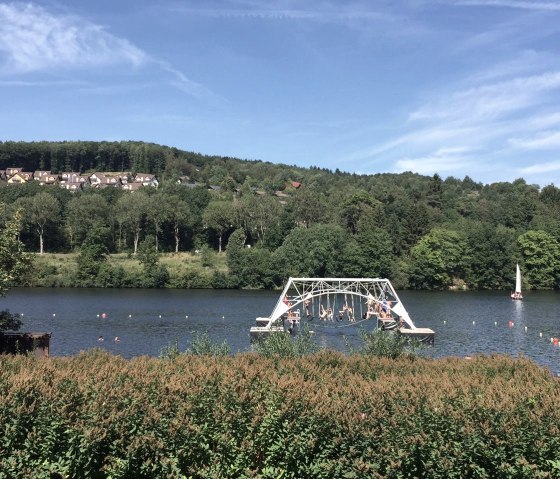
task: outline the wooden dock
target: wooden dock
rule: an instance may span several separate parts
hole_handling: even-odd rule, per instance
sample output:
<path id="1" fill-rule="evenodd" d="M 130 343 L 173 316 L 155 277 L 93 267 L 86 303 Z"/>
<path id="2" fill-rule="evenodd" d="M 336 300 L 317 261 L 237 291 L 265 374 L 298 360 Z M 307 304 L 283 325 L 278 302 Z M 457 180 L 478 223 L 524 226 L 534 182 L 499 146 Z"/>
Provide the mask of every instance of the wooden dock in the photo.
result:
<path id="1" fill-rule="evenodd" d="M 26 332 L 22 333 L 16 332 L 0 332 L 0 354 L 27 354 L 31 353 L 37 357 L 49 357 L 50 349 L 50 343 L 51 333 L 43 332 Z"/>

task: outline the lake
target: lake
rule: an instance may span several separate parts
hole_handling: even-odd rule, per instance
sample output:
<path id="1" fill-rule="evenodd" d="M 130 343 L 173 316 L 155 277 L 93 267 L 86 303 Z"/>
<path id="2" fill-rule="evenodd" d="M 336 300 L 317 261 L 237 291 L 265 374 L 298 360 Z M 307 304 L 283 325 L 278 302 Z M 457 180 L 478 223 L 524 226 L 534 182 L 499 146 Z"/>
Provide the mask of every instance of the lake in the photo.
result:
<path id="1" fill-rule="evenodd" d="M 126 357 L 145 355 L 157 356 L 165 346 L 176 343 L 182 351 L 189 348 L 194 331 L 207 332 L 216 342 L 226 340 L 233 353 L 251 350 L 249 331 L 257 316 L 269 316 L 281 292 L 225 290 L 173 290 L 37 288 L 14 288 L 4 298 L 0 298 L 0 308 L 23 314 L 23 331 L 52 331 L 51 355 L 73 355 L 84 349 L 99 347 Z M 436 357 L 499 353 L 527 356 L 556 374 L 560 374 L 560 348 L 551 344 L 551 337 L 560 337 L 560 292 L 526 292 L 522 302 L 510 300 L 508 292 L 435 292 L 401 291 L 399 296 L 417 327 L 428 327 L 436 331 L 435 344 L 426 351 L 429 356 Z M 346 351 L 346 341 L 359 346 L 357 327 L 336 328 L 315 321 L 310 323 L 320 345 Z M 103 342 L 97 341 L 100 336 L 105 337 Z"/>

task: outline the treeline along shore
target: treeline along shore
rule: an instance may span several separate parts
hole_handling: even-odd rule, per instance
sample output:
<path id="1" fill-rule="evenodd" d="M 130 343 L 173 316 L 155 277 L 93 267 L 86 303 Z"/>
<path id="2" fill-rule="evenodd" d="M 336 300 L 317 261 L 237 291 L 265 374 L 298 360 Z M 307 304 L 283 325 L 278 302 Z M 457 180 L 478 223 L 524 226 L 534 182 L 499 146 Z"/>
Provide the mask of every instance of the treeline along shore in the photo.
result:
<path id="1" fill-rule="evenodd" d="M 556 289 L 560 287 L 560 190 L 554 185 L 528 185 L 523 179 L 486 185 L 466 178 L 381 173 L 360 175 L 314 167 L 308 168 L 200 154 L 143 142 L 0 142 L 0 200 L 8 216 L 20 210 L 22 222 L 20 238 L 27 250 L 38 256 L 26 275 L 18 279 L 20 285 L 47 286 L 221 288 L 272 288 L 281 286 L 289 276 L 312 277 L 389 277 L 397 288 L 432 289 L 512 289 L 516 262 L 521 265 L 525 289 Z"/>
<path id="2" fill-rule="evenodd" d="M 193 338 L 191 349 L 181 354 L 173 344 L 163 349 L 160 357 L 138 357 L 129 360 L 95 349 L 70 357 L 39 358 L 25 355 L 0 355 L 0 479 L 39 478 L 348 478 L 458 478 L 527 479 L 560 477 L 560 381 L 526 358 L 483 356 L 432 360 L 415 355 L 399 335 L 376 331 L 362 335 L 366 345 L 348 355 L 318 348 L 309 332 L 297 336 L 273 335 L 256 344 L 254 352 L 229 355 L 227 344 L 213 345 L 207 336 Z M 485 185 L 466 179 L 427 177 L 411 173 L 365 175 L 200 155 L 156 145 L 133 142 L 5 143 L 0 143 L 0 296 L 15 284 L 43 286 L 273 288 L 281 285 L 288 276 L 386 276 L 398 287 L 438 289 L 453 288 L 511 288 L 515 263 L 521 263 L 527 288 L 559 288 L 560 191 L 554 186 L 528 185 L 523 181 Z M 0 329 L 17 329 L 19 318 L 2 311 Z M 67 187 L 73 177 L 81 186 Z M 33 258 L 21 252 L 22 243 Z"/>

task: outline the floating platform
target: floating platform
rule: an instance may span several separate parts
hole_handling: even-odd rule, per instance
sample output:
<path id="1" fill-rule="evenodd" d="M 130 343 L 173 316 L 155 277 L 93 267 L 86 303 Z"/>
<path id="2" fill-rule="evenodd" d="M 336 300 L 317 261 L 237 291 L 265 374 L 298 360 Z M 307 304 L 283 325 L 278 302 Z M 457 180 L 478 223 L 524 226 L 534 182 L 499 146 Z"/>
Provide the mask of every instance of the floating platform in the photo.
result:
<path id="1" fill-rule="evenodd" d="M 270 320 L 270 318 L 266 317 L 257 317 L 256 320 L 256 325 L 257 327 L 261 326 L 266 326 L 269 324 Z"/>
<path id="2" fill-rule="evenodd" d="M 250 336 L 251 340 L 257 340 L 269 336 L 270 334 L 283 333 L 287 333 L 282 326 L 272 326 L 269 328 L 265 326 L 254 326 L 250 328 Z"/>
<path id="3" fill-rule="evenodd" d="M 383 330 L 387 330 L 387 331 L 391 330 L 396 329 L 399 327 L 399 321 L 393 318 L 389 319 L 388 318 L 384 318 L 382 319 L 378 319 L 378 323 L 380 328 Z"/>
<path id="4" fill-rule="evenodd" d="M 250 336 L 253 340 L 277 332 L 288 332 L 292 334 L 297 331 L 303 318 L 336 321 L 347 321 L 346 324 L 335 326 L 339 328 L 356 325 L 368 319 L 376 321 L 379 328 L 386 330 L 399 330 L 407 336 L 429 344 L 433 344 L 435 334 L 433 330 L 426 328 L 416 328 L 413 322 L 389 280 L 380 278 L 289 278 L 270 316 L 256 318 L 256 325 L 250 329 Z"/>
<path id="5" fill-rule="evenodd" d="M 410 329 L 402 327 L 399 328 L 399 332 L 408 338 L 416 340 L 423 343 L 433 345 L 435 336 L 435 332 L 429 328 L 420 328 Z"/>

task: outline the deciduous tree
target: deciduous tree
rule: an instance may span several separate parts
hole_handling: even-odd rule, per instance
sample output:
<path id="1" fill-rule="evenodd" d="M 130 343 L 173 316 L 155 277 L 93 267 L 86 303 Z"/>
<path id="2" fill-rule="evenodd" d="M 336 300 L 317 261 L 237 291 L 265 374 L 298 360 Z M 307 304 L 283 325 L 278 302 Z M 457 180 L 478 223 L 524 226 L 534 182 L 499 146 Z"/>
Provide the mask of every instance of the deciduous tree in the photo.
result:
<path id="1" fill-rule="evenodd" d="M 60 203 L 54 196 L 46 192 L 41 192 L 31 197 L 22 198 L 18 201 L 24 212 L 23 220 L 35 231 L 39 239 L 39 252 L 42 256 L 44 252 L 44 237 L 47 226 L 54 225 L 60 221 Z"/>
<path id="2" fill-rule="evenodd" d="M 6 217 L 6 209 L 4 205 L 0 203 L 0 296 L 4 296 L 20 275 L 29 267 L 31 260 L 30 256 L 23 251 L 23 246 L 18 238 L 21 226 L 21 211 L 16 211 L 13 216 Z M 18 316 L 6 310 L 0 312 L 0 331 L 7 330 L 18 330 L 22 323 Z"/>
<path id="3" fill-rule="evenodd" d="M 155 247 L 156 251 L 159 251 L 159 234 L 163 223 L 171 218 L 171 211 L 174 206 L 169 196 L 164 193 L 158 192 L 147 197 L 146 212 L 146 219 L 154 225 Z"/>
<path id="4" fill-rule="evenodd" d="M 186 230 L 192 223 L 193 219 L 193 215 L 186 201 L 182 200 L 178 195 L 169 195 L 169 202 L 170 207 L 169 214 L 169 218 L 173 226 L 173 231 L 175 242 L 175 253 L 179 253 L 179 247 L 181 236 L 181 232 Z"/>
<path id="5" fill-rule="evenodd" d="M 559 273 L 560 275 L 560 244 L 553 236 L 543 231 L 535 231 L 531 230 L 519 236 L 518 241 L 521 254 L 523 259 L 524 270 L 524 278 L 531 288 L 540 289 L 551 289 L 560 286 Z"/>
<path id="6" fill-rule="evenodd" d="M 344 259 L 341 254 L 347 241 L 347 234 L 342 227 L 335 225 L 315 225 L 309 228 L 297 228 L 291 231 L 280 248 L 275 251 L 273 257 L 273 263 L 279 276 L 279 283 L 283 283 L 289 276 L 302 277 L 333 277 L 341 274 L 344 267 Z"/>
<path id="7" fill-rule="evenodd" d="M 409 267 L 409 282 L 412 287 L 419 289 L 443 289 L 449 287 L 456 278 L 464 279 L 465 273 L 467 245 L 466 241 L 458 232 L 441 228 L 435 228 L 421 239 L 411 250 L 411 263 Z"/>
<path id="8" fill-rule="evenodd" d="M 136 256 L 137 253 L 139 240 L 143 225 L 147 214 L 149 199 L 146 194 L 140 191 L 123 195 L 118 201 L 116 211 L 118 222 L 122 225 L 124 229 L 131 233 L 133 238 L 133 251 Z"/>
<path id="9" fill-rule="evenodd" d="M 6 217 L 6 206 L 0 203 L 0 296 L 4 296 L 17 278 L 27 269 L 31 261 L 31 257 L 23 251 L 23 246 L 18 238 L 21 227 L 21 223 L 22 211 L 16 211 L 11 217 Z"/>
<path id="10" fill-rule="evenodd" d="M 218 236 L 218 252 L 222 253 L 222 243 L 224 234 L 233 227 L 235 220 L 235 213 L 231 202 L 219 200 L 210 202 L 204 211 L 203 216 L 203 220 L 205 227 L 215 232 Z"/>
<path id="11" fill-rule="evenodd" d="M 77 196 L 70 200 L 66 208 L 66 227 L 70 234 L 70 240 L 72 245 L 81 244 L 87 236 L 90 231 L 97 228 L 102 228 L 108 226 L 108 220 L 110 213 L 110 208 L 108 202 L 99 194 L 94 193 L 92 194 L 84 194 Z"/>
<path id="12" fill-rule="evenodd" d="M 506 289 L 511 287 L 511 277 L 518 255 L 515 231 L 503 226 L 493 227 L 486 223 L 472 222 L 466 232 L 469 249 L 469 267 L 467 283 L 474 288 L 483 289 Z"/>

